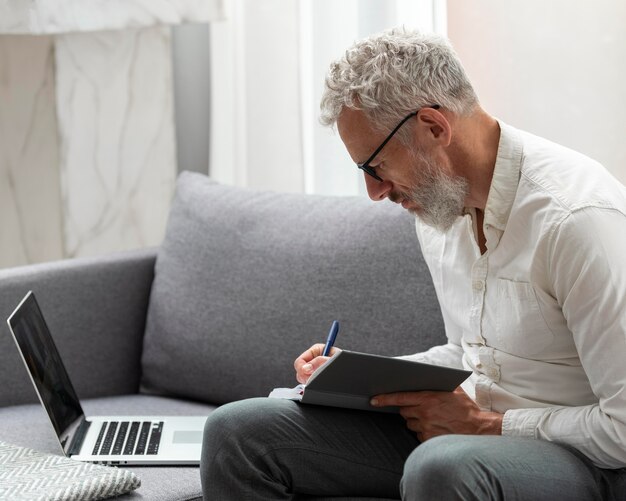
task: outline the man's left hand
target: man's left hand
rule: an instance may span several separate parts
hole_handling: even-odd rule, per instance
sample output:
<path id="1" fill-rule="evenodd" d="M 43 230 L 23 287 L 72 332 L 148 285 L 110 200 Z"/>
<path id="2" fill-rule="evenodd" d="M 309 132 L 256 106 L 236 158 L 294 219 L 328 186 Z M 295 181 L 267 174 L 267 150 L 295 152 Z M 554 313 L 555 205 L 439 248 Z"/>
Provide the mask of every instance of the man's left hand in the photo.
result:
<path id="1" fill-rule="evenodd" d="M 405 420 L 408 428 L 416 433 L 418 439 L 422 442 L 439 435 L 452 434 L 501 435 L 503 414 L 494 412 L 482 411 L 476 404 L 459 386 L 454 392 L 435 392 L 431 391 L 411 392 L 403 392 L 380 395 L 373 397 L 371 403 L 374 407 L 393 406 L 400 406 L 400 413 Z"/>

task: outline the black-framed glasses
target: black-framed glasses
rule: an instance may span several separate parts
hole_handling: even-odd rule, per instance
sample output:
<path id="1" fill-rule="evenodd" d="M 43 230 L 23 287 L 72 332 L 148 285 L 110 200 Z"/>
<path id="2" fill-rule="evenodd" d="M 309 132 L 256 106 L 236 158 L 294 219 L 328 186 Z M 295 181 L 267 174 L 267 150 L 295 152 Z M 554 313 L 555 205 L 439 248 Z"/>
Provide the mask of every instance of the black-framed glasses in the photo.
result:
<path id="1" fill-rule="evenodd" d="M 357 163 L 357 167 L 378 181 L 383 182 L 383 179 L 378 176 L 375 171 L 375 168 L 369 165 L 375 158 L 394 135 L 410 118 L 417 115 L 421 109 L 419 109 L 413 112 L 412 112 L 402 119 L 402 121 L 397 125 L 380 145 L 365 162 L 361 163 Z M 428 107 L 434 109 L 439 109 L 440 105 L 435 104 Z"/>

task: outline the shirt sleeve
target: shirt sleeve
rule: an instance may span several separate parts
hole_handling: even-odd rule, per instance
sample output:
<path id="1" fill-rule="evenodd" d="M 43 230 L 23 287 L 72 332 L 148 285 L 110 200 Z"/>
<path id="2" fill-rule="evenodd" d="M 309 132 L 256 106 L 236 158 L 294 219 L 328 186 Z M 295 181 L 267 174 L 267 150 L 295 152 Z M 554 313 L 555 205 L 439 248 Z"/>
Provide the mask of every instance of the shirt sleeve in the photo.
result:
<path id="1" fill-rule="evenodd" d="M 604 208 L 583 208 L 569 215 L 555 230 L 549 244 L 548 271 L 555 295 L 572 334 L 581 362 L 598 403 L 577 407 L 553 407 L 537 409 L 516 409 L 505 412 L 503 422 L 503 435 L 531 437 L 568 444 L 580 450 L 598 466 L 605 468 L 623 468 L 626 464 L 626 216 L 617 210 Z"/>
<path id="2" fill-rule="evenodd" d="M 411 355 L 406 355 L 398 357 L 397 358 L 453 368 L 463 369 L 462 356 L 463 358 L 463 350 L 461 346 L 451 343 L 446 343 L 448 344 L 433 347 L 425 352 L 416 353 Z"/>

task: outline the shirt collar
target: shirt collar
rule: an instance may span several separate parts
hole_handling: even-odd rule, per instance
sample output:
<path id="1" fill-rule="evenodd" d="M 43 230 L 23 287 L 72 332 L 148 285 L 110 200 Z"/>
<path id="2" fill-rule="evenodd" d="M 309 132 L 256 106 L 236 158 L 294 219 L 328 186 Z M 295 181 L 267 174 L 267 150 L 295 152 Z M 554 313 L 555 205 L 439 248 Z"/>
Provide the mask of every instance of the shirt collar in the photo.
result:
<path id="1" fill-rule="evenodd" d="M 494 171 L 486 205 L 484 221 L 485 225 L 490 225 L 501 231 L 505 229 L 514 200 L 519 182 L 523 148 L 521 139 L 516 129 L 498 120 L 500 128 L 500 137 Z"/>

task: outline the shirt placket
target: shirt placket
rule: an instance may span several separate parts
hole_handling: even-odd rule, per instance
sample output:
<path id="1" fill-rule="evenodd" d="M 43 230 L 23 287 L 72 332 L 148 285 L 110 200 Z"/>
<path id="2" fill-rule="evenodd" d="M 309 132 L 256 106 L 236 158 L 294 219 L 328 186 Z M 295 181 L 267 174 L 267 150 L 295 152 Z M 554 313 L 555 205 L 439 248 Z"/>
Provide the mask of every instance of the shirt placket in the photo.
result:
<path id="1" fill-rule="evenodd" d="M 470 311 L 470 327 L 473 334 L 473 364 L 476 375 L 475 394 L 476 402 L 481 408 L 487 410 L 491 410 L 491 385 L 500 380 L 500 366 L 495 362 L 494 349 L 488 346 L 484 330 L 485 326 L 484 307 L 487 290 L 487 278 L 489 266 L 489 251 L 482 255 L 478 252 L 479 256 L 474 263 L 471 270 L 472 296 L 472 303 Z"/>

